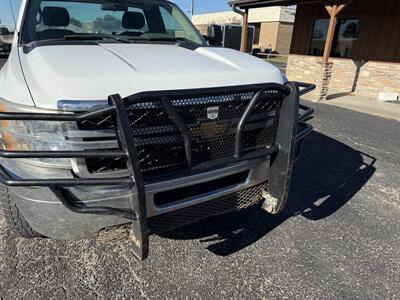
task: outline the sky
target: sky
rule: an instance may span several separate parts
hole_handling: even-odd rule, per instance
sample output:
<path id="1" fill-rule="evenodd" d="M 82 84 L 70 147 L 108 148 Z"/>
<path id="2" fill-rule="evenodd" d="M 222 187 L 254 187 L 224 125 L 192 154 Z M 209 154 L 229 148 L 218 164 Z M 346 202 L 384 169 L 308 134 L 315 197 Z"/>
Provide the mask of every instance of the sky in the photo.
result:
<path id="1" fill-rule="evenodd" d="M 0 19 L 2 24 L 11 29 L 14 27 L 14 23 L 10 7 L 10 1 L 8 0 L 0 0 Z M 19 0 L 11 0 L 11 2 L 14 8 L 15 12 L 15 16 L 17 19 L 19 7 L 21 1 Z"/>
<path id="2" fill-rule="evenodd" d="M 195 14 L 202 13 L 211 12 L 226 11 L 231 9 L 227 4 L 229 0 L 195 0 Z M 0 0 L 0 17 L 1 23 L 10 29 L 14 28 L 14 24 L 12 15 L 10 7 L 10 0 Z M 180 6 L 182 10 L 189 14 L 191 7 L 191 0 L 175 0 L 174 2 Z M 20 4 L 21 0 L 11 0 L 12 5 L 14 10 L 15 16 L 17 19 Z"/>
<path id="3" fill-rule="evenodd" d="M 203 13 L 210 12 L 225 11 L 230 10 L 230 8 L 227 4 L 229 0 L 195 0 L 195 13 Z M 189 12 L 191 7 L 191 0 L 175 0 L 174 2 L 180 6 L 182 10 L 186 11 L 184 12 Z"/>

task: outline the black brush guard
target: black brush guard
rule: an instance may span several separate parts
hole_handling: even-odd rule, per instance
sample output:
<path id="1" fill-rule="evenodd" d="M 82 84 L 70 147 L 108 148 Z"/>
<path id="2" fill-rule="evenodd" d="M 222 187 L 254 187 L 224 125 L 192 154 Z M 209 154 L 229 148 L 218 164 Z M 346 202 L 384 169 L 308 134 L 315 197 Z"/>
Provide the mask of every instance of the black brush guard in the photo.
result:
<path id="1" fill-rule="evenodd" d="M 106 115 L 112 115 L 119 146 L 119 150 L 65 151 L 14 151 L 0 150 L 0 157 L 8 159 L 37 158 L 124 158 L 127 162 L 127 167 L 130 175 L 124 178 L 105 178 L 39 179 L 28 179 L 12 178 L 0 164 L 0 180 L 3 185 L 15 187 L 30 187 L 34 186 L 49 187 L 66 208 L 76 213 L 85 214 L 113 215 L 128 219 L 132 222 L 131 238 L 135 256 L 141 260 L 147 258 L 149 247 L 149 235 L 148 222 L 146 214 L 146 199 L 145 186 L 132 133 L 130 129 L 127 111 L 124 101 L 119 95 L 113 95 L 108 98 L 109 106 L 79 114 L 14 113 L 0 113 L 0 120 L 28 120 L 65 122 L 70 121 L 78 122 Z M 280 213 L 285 207 L 294 159 L 299 153 L 305 137 L 312 131 L 312 126 L 305 123 L 315 110 L 299 104 L 299 97 L 313 90 L 315 86 L 311 84 L 294 82 L 283 85 L 269 83 L 256 86 L 258 90 L 250 101 L 237 126 L 235 137 L 235 151 L 231 161 L 249 160 L 249 156 L 243 157 L 241 153 L 242 130 L 246 121 L 263 92 L 273 88 L 285 95 L 280 112 L 280 117 L 275 145 L 253 155 L 250 159 L 272 156 L 269 183 L 269 194 L 277 203 L 274 213 Z M 65 188 L 79 186 L 116 186 L 127 185 L 131 190 L 131 210 L 126 210 L 109 207 L 87 207 Z M 190 132 L 169 101 L 169 97 L 174 96 L 174 92 L 162 92 L 163 104 L 165 109 L 183 137 L 187 163 L 188 167 L 192 167 Z M 222 88 L 223 91 L 229 92 L 231 88 Z M 210 91 L 219 89 L 206 89 Z M 303 113 L 299 114 L 300 109 Z"/>

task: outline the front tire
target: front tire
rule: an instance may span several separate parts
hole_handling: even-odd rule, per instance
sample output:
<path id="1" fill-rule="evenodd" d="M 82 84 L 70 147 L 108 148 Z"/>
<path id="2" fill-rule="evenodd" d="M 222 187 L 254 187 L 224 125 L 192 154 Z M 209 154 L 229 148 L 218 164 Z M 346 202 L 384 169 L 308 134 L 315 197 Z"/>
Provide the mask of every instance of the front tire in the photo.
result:
<path id="1" fill-rule="evenodd" d="M 20 212 L 13 198 L 12 194 L 6 186 L 0 184 L 0 213 L 4 218 L 6 222 L 7 228 L 9 228 L 16 236 L 26 238 L 34 238 L 41 237 L 41 235 L 31 228 L 31 227 L 24 217 Z"/>

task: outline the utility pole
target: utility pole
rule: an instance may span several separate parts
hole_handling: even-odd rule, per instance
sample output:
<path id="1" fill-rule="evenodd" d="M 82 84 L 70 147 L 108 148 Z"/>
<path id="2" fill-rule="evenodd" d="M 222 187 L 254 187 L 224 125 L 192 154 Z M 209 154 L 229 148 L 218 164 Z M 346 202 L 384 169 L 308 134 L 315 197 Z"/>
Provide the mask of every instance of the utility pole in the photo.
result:
<path id="1" fill-rule="evenodd" d="M 191 16 L 193 17 L 195 13 L 195 0 L 192 0 L 191 5 Z"/>

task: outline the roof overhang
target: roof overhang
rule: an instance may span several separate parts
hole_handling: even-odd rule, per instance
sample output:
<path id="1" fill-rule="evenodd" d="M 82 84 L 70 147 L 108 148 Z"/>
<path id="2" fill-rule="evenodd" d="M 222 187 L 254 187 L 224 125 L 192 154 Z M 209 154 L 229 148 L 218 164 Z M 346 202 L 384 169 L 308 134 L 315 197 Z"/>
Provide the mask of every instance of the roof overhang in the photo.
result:
<path id="1" fill-rule="evenodd" d="M 263 7 L 278 6 L 285 6 L 303 4 L 321 3 L 332 4 L 338 4 L 346 2 L 348 2 L 348 0 L 231 0 L 229 5 L 239 8 L 247 9 Z"/>

